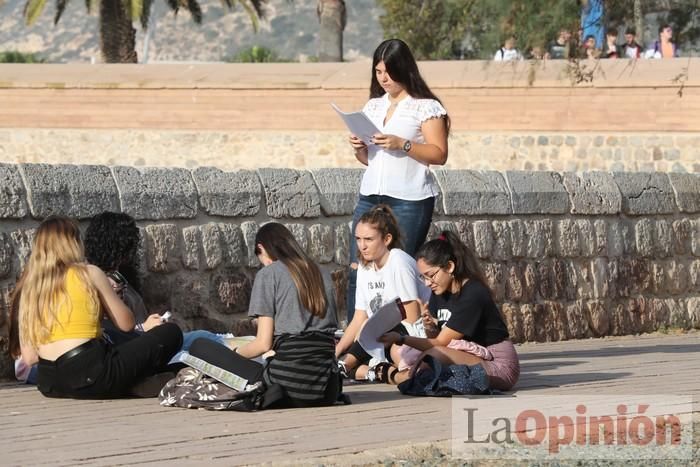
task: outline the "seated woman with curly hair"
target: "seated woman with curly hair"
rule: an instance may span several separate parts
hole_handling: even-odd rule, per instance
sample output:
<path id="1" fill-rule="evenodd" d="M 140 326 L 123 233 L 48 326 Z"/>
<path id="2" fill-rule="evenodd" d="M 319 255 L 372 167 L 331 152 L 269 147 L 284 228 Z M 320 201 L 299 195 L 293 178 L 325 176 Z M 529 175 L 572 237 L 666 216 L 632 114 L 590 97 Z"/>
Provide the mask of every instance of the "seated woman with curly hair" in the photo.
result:
<path id="1" fill-rule="evenodd" d="M 135 220 L 129 215 L 124 213 L 104 212 L 93 217 L 86 231 L 85 240 L 86 257 L 88 262 L 98 267 L 106 273 L 114 289 L 134 315 L 136 326 L 132 331 L 125 333 L 118 329 L 107 319 L 103 324 L 104 330 L 113 341 L 120 342 L 131 339 L 140 334 L 162 324 L 164 320 L 162 316 L 156 313 L 149 313 L 140 294 L 141 290 L 140 272 L 137 263 L 137 254 L 140 235 Z M 203 337 L 228 346 L 225 335 L 203 330 L 184 332 L 183 350 L 187 350 L 195 339 Z"/>

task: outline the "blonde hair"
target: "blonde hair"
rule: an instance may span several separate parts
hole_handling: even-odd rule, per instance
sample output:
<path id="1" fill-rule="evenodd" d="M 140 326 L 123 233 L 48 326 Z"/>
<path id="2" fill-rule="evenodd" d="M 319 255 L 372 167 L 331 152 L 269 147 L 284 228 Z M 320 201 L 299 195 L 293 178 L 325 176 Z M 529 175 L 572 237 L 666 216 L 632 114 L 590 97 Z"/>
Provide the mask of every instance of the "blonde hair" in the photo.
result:
<path id="1" fill-rule="evenodd" d="M 66 275 L 71 268 L 83 284 L 90 300 L 99 304 L 97 292 L 89 277 L 84 257 L 84 252 L 77 223 L 69 218 L 56 216 L 48 218 L 40 224 L 33 242 L 31 255 L 13 294 L 13 306 L 18 304 L 19 341 L 36 348 L 47 341 L 53 328 L 57 324 L 62 326 L 57 317 L 59 308 L 66 303 L 70 306 L 70 300 L 66 288 Z"/>

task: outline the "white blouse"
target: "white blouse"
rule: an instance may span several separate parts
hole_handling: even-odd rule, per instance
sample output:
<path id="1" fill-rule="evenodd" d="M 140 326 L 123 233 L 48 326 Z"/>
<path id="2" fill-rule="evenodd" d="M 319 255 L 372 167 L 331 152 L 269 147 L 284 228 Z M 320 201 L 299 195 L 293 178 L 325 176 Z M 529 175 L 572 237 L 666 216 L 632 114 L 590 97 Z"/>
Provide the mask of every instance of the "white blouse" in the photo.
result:
<path id="1" fill-rule="evenodd" d="M 402 150 L 387 150 L 370 143 L 368 150 L 368 166 L 364 174 L 360 189 L 361 195 L 385 195 L 404 200 L 421 200 L 438 195 L 438 189 L 428 164 L 415 160 Z M 409 96 L 399 101 L 390 119 L 384 124 L 384 120 L 390 105 L 389 95 L 385 93 L 382 97 L 370 99 L 362 110 L 383 134 L 392 134 L 419 144 L 424 144 L 425 140 L 421 130 L 422 123 L 428 119 L 446 116 L 447 112 L 439 102 L 433 99 L 415 99 Z"/>

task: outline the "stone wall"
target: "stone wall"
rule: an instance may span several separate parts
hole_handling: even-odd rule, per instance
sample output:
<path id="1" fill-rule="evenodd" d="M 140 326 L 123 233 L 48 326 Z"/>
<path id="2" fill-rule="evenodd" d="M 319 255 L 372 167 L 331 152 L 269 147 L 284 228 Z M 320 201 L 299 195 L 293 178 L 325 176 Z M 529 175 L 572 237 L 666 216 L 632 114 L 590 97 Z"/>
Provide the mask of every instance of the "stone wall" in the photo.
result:
<path id="1" fill-rule="evenodd" d="M 645 332 L 671 327 L 700 328 L 700 175 L 675 173 L 543 172 L 443 170 L 435 173 L 441 188 L 441 200 L 437 203 L 431 237 L 441 229 L 452 229 L 476 250 L 513 337 L 516 342 L 554 340 Z M 350 169 L 322 169 L 306 171 L 272 168 L 226 172 L 213 168 L 184 169 L 32 164 L 0 164 L 0 337 L 6 346 L 8 295 L 29 254 L 32 238 L 39 220 L 53 213 L 76 217 L 85 225 L 91 216 L 105 210 L 125 212 L 137 218 L 142 234 L 140 255 L 147 304 L 157 310 L 169 308 L 185 328 L 204 327 L 221 331 L 229 329 L 244 315 L 258 262 L 253 252 L 256 227 L 269 220 L 283 221 L 316 260 L 333 273 L 339 305 L 344 303 L 351 216 L 362 171 Z M 9 362 L 2 359 L 2 374 L 8 375 Z"/>

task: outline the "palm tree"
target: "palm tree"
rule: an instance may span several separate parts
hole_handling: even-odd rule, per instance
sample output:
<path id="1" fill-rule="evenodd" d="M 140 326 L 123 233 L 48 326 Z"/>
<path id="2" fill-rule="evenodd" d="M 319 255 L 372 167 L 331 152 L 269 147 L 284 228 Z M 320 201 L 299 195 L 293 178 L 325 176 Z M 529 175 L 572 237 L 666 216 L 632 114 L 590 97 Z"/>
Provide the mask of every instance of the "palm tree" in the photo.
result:
<path id="1" fill-rule="evenodd" d="M 104 63 L 137 63 L 137 54 L 135 48 L 136 31 L 133 25 L 133 21 L 139 21 L 143 29 L 147 28 L 153 0 L 85 0 L 88 14 L 95 9 L 95 3 L 99 2 L 99 22 L 100 48 Z M 269 0 L 220 0 L 231 11 L 238 3 L 246 10 L 251 20 L 254 30 L 258 30 L 259 20 L 264 18 L 263 5 Z M 195 23 L 200 24 L 202 20 L 202 11 L 198 0 L 165 0 L 169 7 L 176 15 L 181 8 L 189 11 Z M 33 24 L 44 10 L 47 0 L 27 0 L 24 9 L 24 15 L 27 25 Z M 53 24 L 57 24 L 66 8 L 68 0 L 56 0 L 56 11 Z"/>
<path id="2" fill-rule="evenodd" d="M 346 25 L 347 15 L 346 6 L 344 0 L 318 0 L 317 7 L 317 13 L 320 24 L 319 47 L 318 60 L 322 62 L 334 62 L 343 60 L 343 32 Z"/>

